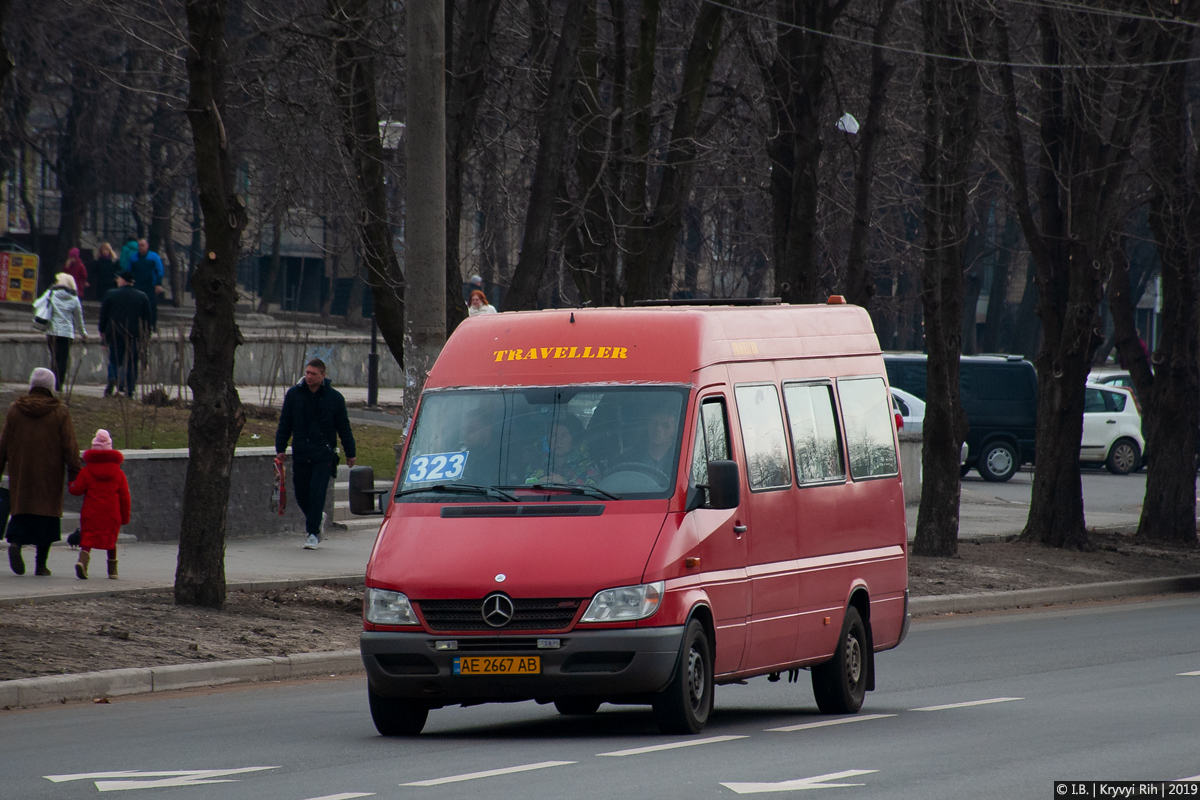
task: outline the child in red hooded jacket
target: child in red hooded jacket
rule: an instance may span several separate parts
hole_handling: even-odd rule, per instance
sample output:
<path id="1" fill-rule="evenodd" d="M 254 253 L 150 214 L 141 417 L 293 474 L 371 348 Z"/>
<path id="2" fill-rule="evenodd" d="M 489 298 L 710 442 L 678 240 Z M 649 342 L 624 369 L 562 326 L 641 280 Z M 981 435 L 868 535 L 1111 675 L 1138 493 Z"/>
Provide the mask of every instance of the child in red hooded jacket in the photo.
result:
<path id="1" fill-rule="evenodd" d="M 97 548 L 108 551 L 108 577 L 115 580 L 118 576 L 116 543 L 120 527 L 130 522 L 130 495 L 126 477 L 121 467 L 124 454 L 112 448 L 112 440 L 108 431 L 100 429 L 93 440 L 91 448 L 83 453 L 83 469 L 69 485 L 71 495 L 84 495 L 80 521 L 81 532 L 80 553 L 76 568 L 77 577 L 86 580 L 91 548 Z"/>

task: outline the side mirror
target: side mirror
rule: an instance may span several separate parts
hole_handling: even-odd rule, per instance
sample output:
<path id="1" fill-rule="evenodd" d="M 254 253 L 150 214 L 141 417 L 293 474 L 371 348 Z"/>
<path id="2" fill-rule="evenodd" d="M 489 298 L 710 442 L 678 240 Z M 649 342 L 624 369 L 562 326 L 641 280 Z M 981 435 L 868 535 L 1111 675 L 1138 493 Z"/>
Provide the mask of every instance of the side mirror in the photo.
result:
<path id="1" fill-rule="evenodd" d="M 355 466 L 350 469 L 349 482 L 349 492 L 350 512 L 355 515 L 375 515 L 380 513 L 376 499 L 381 493 L 375 488 L 374 481 L 373 468 L 369 466 Z"/>
<path id="2" fill-rule="evenodd" d="M 731 460 L 714 460 L 708 462 L 709 484 L 707 490 L 711 507 L 715 509 L 725 509 L 736 508 L 740 503 L 740 478 L 737 463 Z"/>

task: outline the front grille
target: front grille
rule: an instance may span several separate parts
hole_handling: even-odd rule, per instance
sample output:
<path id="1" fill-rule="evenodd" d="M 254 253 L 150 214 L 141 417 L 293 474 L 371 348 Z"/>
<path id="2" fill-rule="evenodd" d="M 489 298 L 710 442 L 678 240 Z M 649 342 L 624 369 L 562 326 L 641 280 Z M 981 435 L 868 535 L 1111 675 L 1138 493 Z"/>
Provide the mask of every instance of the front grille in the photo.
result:
<path id="1" fill-rule="evenodd" d="M 558 630 L 567 628 L 575 618 L 581 603 L 580 599 L 556 598 L 514 599 L 514 615 L 512 620 L 501 628 L 494 628 L 485 622 L 482 615 L 483 599 L 453 600 L 424 600 L 416 601 L 430 629 L 441 631 Z"/>
<path id="2" fill-rule="evenodd" d="M 474 636 L 457 640 L 457 651 L 484 652 L 489 653 L 538 651 L 537 645 L 538 639 L 533 637 L 505 637 Z M 435 643 L 431 639 L 430 644 L 431 649 L 435 648 Z"/>

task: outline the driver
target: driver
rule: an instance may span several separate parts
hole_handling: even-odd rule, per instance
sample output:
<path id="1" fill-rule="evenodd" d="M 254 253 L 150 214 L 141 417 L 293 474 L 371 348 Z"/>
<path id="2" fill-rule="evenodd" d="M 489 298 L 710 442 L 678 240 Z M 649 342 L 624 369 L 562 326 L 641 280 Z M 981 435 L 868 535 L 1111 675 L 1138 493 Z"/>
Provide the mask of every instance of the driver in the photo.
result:
<path id="1" fill-rule="evenodd" d="M 677 415 L 667 410 L 652 412 L 648 425 L 646 451 L 638 460 L 669 476 L 672 469 L 675 455 L 676 433 L 678 421 Z"/>

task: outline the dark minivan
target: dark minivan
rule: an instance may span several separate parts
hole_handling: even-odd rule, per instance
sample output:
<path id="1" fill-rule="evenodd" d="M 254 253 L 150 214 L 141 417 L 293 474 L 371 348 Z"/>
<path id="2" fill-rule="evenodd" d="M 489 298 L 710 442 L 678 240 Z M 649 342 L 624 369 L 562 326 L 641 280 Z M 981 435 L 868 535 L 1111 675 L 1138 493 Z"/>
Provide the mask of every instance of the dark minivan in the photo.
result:
<path id="1" fill-rule="evenodd" d="M 1018 356 L 962 356 L 960 363 L 960 385 L 961 399 L 970 427 L 967 435 L 968 455 L 963 471 L 974 467 L 985 480 L 1000 482 L 1009 480 L 1022 464 L 1034 462 L 1037 400 L 1037 380 L 1034 365 Z M 926 400 L 926 354 L 884 353 L 889 384 Z"/>

